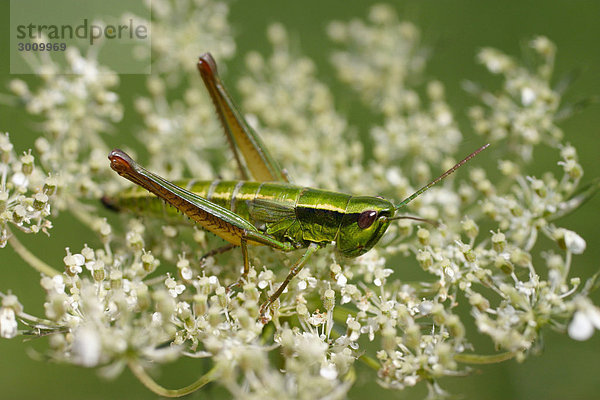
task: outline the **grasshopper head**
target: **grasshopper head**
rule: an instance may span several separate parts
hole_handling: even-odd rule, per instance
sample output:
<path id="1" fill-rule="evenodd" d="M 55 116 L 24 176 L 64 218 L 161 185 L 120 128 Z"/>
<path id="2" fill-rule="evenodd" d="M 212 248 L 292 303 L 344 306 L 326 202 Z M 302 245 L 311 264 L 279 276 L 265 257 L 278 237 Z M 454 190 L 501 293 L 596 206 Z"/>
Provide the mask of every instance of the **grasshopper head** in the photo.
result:
<path id="1" fill-rule="evenodd" d="M 388 201 L 378 197 L 360 196 L 352 196 L 349 202 L 336 239 L 337 250 L 343 255 L 347 257 L 357 257 L 369 251 L 380 239 L 387 229 L 390 223 L 389 218 L 393 217 L 395 212 L 395 208 L 393 204 Z"/>
<path id="2" fill-rule="evenodd" d="M 396 211 L 403 208 L 414 199 L 448 176 L 489 146 L 489 144 L 485 144 L 438 177 L 417 191 L 397 205 L 391 203 L 383 199 L 375 197 L 351 197 L 341 224 L 340 229 L 336 238 L 338 251 L 343 255 L 349 257 L 357 257 L 369 251 L 380 239 L 389 225 L 391 220 L 402 219 L 406 218 L 437 225 L 435 221 L 415 217 L 405 216 L 393 217 Z"/>

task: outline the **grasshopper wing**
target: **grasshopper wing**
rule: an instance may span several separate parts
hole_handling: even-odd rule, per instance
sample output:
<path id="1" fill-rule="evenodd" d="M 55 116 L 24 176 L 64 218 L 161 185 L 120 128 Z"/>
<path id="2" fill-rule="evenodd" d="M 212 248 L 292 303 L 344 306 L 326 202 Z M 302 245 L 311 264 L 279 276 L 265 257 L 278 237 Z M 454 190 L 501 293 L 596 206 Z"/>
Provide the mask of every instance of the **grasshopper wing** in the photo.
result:
<path id="1" fill-rule="evenodd" d="M 250 219 L 254 222 L 255 226 L 263 226 L 266 228 L 265 233 L 272 235 L 277 236 L 288 231 L 297 221 L 296 213 L 293 204 L 258 198 L 247 202 Z"/>

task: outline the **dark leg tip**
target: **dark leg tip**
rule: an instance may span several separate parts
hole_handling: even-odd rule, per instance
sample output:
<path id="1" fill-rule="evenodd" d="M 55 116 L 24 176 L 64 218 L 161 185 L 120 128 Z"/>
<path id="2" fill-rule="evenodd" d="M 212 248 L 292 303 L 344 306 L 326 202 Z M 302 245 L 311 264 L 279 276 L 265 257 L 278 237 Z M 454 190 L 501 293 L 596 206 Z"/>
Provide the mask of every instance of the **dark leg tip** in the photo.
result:
<path id="1" fill-rule="evenodd" d="M 108 209 L 112 211 L 119 212 L 120 210 L 117 206 L 113 199 L 108 196 L 105 195 L 100 199 L 103 205 Z"/>

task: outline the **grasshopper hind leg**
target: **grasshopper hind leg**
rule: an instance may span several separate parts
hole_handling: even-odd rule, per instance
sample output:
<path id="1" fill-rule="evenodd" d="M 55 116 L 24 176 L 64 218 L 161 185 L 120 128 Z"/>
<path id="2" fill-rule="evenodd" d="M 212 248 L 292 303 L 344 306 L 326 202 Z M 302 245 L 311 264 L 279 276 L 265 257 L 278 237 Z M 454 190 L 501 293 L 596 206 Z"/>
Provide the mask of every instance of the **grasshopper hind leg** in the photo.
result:
<path id="1" fill-rule="evenodd" d="M 209 251 L 200 257 L 200 260 L 203 261 L 208 258 L 211 257 L 225 253 L 236 247 L 234 244 L 229 243 L 227 244 L 222 246 L 215 249 L 213 249 Z"/>
<path id="2" fill-rule="evenodd" d="M 206 53 L 199 57 L 197 67 L 204 83 L 213 102 L 219 119 L 239 169 L 242 180 L 253 180 L 261 182 L 282 181 L 288 181 L 288 174 L 284 173 L 279 165 L 270 153 L 260 137 L 247 122 L 235 104 L 218 74 L 216 62 L 210 54 Z"/>

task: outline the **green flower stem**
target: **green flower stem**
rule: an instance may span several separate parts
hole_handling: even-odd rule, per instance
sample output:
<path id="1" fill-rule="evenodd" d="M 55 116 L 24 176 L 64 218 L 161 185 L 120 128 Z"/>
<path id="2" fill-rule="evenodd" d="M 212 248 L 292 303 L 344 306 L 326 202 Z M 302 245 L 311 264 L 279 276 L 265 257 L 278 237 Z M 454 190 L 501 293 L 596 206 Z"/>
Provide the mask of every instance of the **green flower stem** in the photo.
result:
<path id="1" fill-rule="evenodd" d="M 516 356 L 516 353 L 510 352 L 506 352 L 498 354 L 490 355 L 466 354 L 456 354 L 454 357 L 455 361 L 463 363 L 472 364 L 487 364 L 498 363 L 506 361 Z"/>
<path id="2" fill-rule="evenodd" d="M 61 274 L 59 272 L 38 258 L 32 253 L 18 240 L 14 234 L 10 233 L 9 236 L 8 241 L 17 254 L 32 267 L 36 270 L 42 274 L 52 277 Z"/>
<path id="3" fill-rule="evenodd" d="M 207 384 L 215 380 L 217 371 L 217 367 L 213 367 L 210 371 L 203 375 L 190 385 L 177 389 L 167 389 L 160 385 L 150 377 L 139 363 L 133 360 L 128 360 L 128 366 L 132 372 L 140 382 L 150 390 L 160 396 L 173 398 L 176 397 L 181 397 L 191 393 L 201 388 Z"/>
<path id="4" fill-rule="evenodd" d="M 93 217 L 91 213 L 87 210 L 85 210 L 83 205 L 77 201 L 72 200 L 68 202 L 69 210 L 83 225 L 87 226 L 90 230 L 94 231 L 94 224 L 97 217 Z"/>
<path id="5" fill-rule="evenodd" d="M 367 356 L 363 354 L 363 355 L 359 357 L 359 360 L 375 371 L 379 370 L 381 366 L 379 362 L 375 359 L 371 357 Z"/>
<path id="6" fill-rule="evenodd" d="M 342 381 L 348 384 L 353 385 L 356 380 L 356 371 L 354 367 L 351 367 L 347 373 L 343 376 Z"/>
<path id="7" fill-rule="evenodd" d="M 353 313 L 356 314 L 356 312 L 349 308 L 340 305 L 336 305 L 333 310 L 333 320 L 339 323 L 344 324 L 348 316 L 349 315 Z"/>

